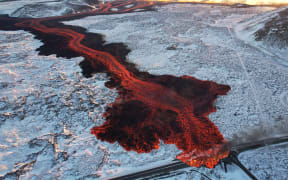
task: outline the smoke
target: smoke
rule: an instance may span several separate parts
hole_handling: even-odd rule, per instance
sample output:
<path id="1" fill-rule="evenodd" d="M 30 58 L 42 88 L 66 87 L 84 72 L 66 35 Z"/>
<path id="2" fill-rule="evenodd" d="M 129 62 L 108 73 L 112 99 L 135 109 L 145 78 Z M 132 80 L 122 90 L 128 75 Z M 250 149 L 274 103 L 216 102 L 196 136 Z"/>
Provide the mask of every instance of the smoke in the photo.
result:
<path id="1" fill-rule="evenodd" d="M 284 117 L 286 118 L 281 118 L 277 119 L 278 121 L 272 124 L 270 123 L 264 124 L 260 124 L 257 128 L 253 128 L 245 130 L 233 135 L 232 137 L 233 138 L 228 141 L 230 141 L 232 146 L 236 146 L 240 144 L 249 143 L 253 142 L 267 139 L 271 138 L 275 138 L 279 137 L 288 136 L 288 117 Z"/>

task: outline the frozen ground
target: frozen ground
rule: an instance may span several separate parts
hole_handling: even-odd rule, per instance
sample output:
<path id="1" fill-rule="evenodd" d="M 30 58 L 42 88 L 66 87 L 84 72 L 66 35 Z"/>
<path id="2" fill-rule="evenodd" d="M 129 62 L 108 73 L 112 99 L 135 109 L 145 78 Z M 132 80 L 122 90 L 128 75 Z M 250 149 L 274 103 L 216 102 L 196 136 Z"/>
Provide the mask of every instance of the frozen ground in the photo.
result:
<path id="1" fill-rule="evenodd" d="M 250 169 L 252 173 L 254 173 L 260 179 L 287 179 L 288 159 L 288 143 L 282 143 L 284 144 L 275 145 L 267 147 L 265 147 L 252 151 L 247 152 L 240 154 L 239 158 L 242 159 L 242 163 L 246 165 L 246 167 Z"/>
<path id="2" fill-rule="evenodd" d="M 288 49 L 287 51 L 288 45 L 288 7 L 283 7 L 271 12 L 267 12 L 246 20 L 238 24 L 235 28 L 235 33 L 238 38 L 251 45 L 257 48 L 264 53 L 268 54 L 274 58 L 275 63 L 279 64 L 283 66 L 288 67 Z"/>
<path id="3" fill-rule="evenodd" d="M 0 14 L 9 14 L 10 16 L 17 17 L 32 17 L 34 18 L 52 16 L 58 16 L 68 14 L 74 14 L 80 12 L 86 11 L 90 11 L 96 8 L 96 0 L 42 0 L 0 0 L 1 5 L 0 6 Z"/>
<path id="4" fill-rule="evenodd" d="M 68 59 L 52 57 L 38 56 L 34 50 L 42 44 L 33 38 L 31 34 L 21 31 L 11 32 L 0 31 L 0 75 L 1 81 L 0 88 L 0 175 L 8 179 L 15 179 L 18 174 L 28 179 L 55 178 L 69 179 L 73 178 L 103 178 L 123 172 L 171 160 L 180 152 L 174 146 L 162 144 L 160 149 L 147 154 L 138 154 L 134 152 L 127 152 L 116 143 L 112 144 L 98 141 L 90 133 L 90 129 L 95 125 L 101 124 L 104 120 L 101 115 L 108 104 L 118 95 L 103 86 L 106 79 L 105 74 L 98 74 L 89 79 L 82 77 L 78 64 L 82 58 Z M 238 35 L 244 33 L 238 27 L 244 23 L 253 19 L 256 15 L 269 13 L 275 9 L 270 7 L 233 8 L 222 6 L 181 4 L 158 7 L 158 11 L 119 15 L 99 16 L 90 17 L 65 23 L 85 27 L 90 31 L 106 35 L 106 40 L 110 42 L 124 42 L 133 50 L 129 55 L 129 60 L 137 64 L 139 68 L 154 74 L 190 75 L 202 79 L 212 80 L 216 82 L 230 85 L 232 89 L 227 96 L 220 97 L 215 104 L 217 108 L 217 112 L 210 115 L 210 119 L 216 124 L 227 139 L 231 139 L 233 135 L 248 129 L 272 127 L 276 124 L 288 122 L 288 93 L 287 89 L 288 79 L 288 70 L 286 66 L 277 62 L 284 60 L 269 51 L 253 44 L 254 40 L 249 36 L 243 41 Z M 240 160 L 260 179 L 284 179 L 288 176 L 287 165 L 287 145 L 283 144 L 240 154 Z M 186 169 L 176 176 L 166 178 L 179 179 L 206 179 L 200 172 L 213 179 L 247 179 L 244 173 L 235 166 L 229 166 L 229 172 L 225 173 L 219 166 L 212 170 L 204 168 L 190 168 Z"/>

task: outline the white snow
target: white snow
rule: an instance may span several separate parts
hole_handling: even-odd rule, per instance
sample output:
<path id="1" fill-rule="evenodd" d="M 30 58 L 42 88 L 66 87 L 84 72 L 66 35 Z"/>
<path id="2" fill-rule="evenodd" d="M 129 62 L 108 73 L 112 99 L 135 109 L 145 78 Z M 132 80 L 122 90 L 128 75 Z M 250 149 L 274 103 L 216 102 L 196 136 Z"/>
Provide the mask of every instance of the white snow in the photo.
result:
<path id="1" fill-rule="evenodd" d="M 6 175 L 12 178 L 16 171 L 25 165 L 27 171 L 23 173 L 22 178 L 26 179 L 41 177 L 67 179 L 84 178 L 105 178 L 145 167 L 156 166 L 164 162 L 170 161 L 180 151 L 173 145 L 166 145 L 161 142 L 160 149 L 147 154 L 138 154 L 134 152 L 127 152 L 116 143 L 112 144 L 98 141 L 89 131 L 94 125 L 100 125 L 105 121 L 102 116 L 106 106 L 117 98 L 117 93 L 108 89 L 103 85 L 107 78 L 104 74 L 98 74 L 89 79 L 83 78 L 78 64 L 82 59 L 81 57 L 71 59 L 57 58 L 53 55 L 49 56 L 39 56 L 35 49 L 42 44 L 30 34 L 22 31 L 8 32 L 0 31 L 0 76 L 1 80 L 0 95 L 0 176 Z M 220 97 L 215 104 L 217 108 L 217 112 L 210 115 L 210 119 L 217 125 L 226 138 L 231 138 L 233 134 L 243 130 L 260 127 L 262 123 L 273 124 L 277 121 L 286 121 L 288 103 L 287 99 L 288 69 L 277 63 L 277 57 L 268 54 L 242 41 L 234 31 L 239 32 L 237 26 L 256 15 L 271 11 L 273 8 L 264 7 L 234 8 L 224 6 L 180 4 L 161 6 L 154 12 L 141 12 L 121 15 L 93 16 L 65 23 L 85 27 L 90 31 L 106 35 L 107 43 L 114 42 L 125 42 L 132 51 L 128 57 L 129 61 L 136 63 L 139 69 L 155 74 L 190 75 L 200 79 L 211 80 L 221 83 L 230 85 L 232 89 L 227 96 Z M 246 179 L 245 174 L 235 166 L 229 166 L 227 175 L 218 165 L 213 171 L 205 168 L 186 168 L 181 175 L 172 178 L 177 179 L 201 179 L 199 172 L 204 174 L 213 179 Z M 285 169 L 273 169 L 278 173 L 286 173 Z M 176 50 L 166 50 L 173 45 Z M 269 168 L 264 167 L 266 172 L 270 172 Z M 247 161 L 244 154 L 241 159 Z M 255 162 L 251 160 L 252 169 Z M 259 173 L 257 168 L 252 172 Z"/>
<path id="2" fill-rule="evenodd" d="M 10 14 L 16 10 L 24 6 L 25 5 L 33 3 L 36 3 L 47 2 L 47 0 L 18 0 L 14 1 L 14 0 L 11 1 L 9 0 L 5 1 L 0 1 L 1 5 L 0 6 L 0 14 Z"/>
<path id="3" fill-rule="evenodd" d="M 242 22 L 236 25 L 235 30 L 235 35 L 246 43 L 253 46 L 264 53 L 270 56 L 276 56 L 274 60 L 275 61 L 279 64 L 280 64 L 287 67 L 288 66 L 288 62 L 287 58 L 288 54 L 288 50 L 286 46 L 286 48 L 281 48 L 274 47 L 267 45 L 261 41 L 255 41 L 255 38 L 254 33 L 258 30 L 264 27 L 265 23 L 279 15 L 276 13 L 278 13 L 288 8 L 288 6 L 284 7 L 276 9 L 276 10 L 261 14 L 257 16 L 249 18 Z"/>

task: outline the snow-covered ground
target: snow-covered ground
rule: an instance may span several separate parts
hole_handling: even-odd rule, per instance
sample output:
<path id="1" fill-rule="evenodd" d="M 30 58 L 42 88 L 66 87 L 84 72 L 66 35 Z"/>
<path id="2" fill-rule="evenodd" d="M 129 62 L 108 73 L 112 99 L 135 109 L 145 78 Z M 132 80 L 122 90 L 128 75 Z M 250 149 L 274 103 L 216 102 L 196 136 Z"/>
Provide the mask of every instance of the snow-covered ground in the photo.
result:
<path id="1" fill-rule="evenodd" d="M 36 0 L 0 0 L 1 5 L 0 6 L 0 14 L 8 14 L 13 17 L 30 17 L 35 18 L 53 16 L 58 16 L 68 14 L 74 14 L 79 12 L 88 11 L 94 10 L 96 7 L 96 1 L 90 0 Z"/>
<path id="2" fill-rule="evenodd" d="M 16 1 L 12 0 L 1 0 L 0 3 L 1 3 L 0 8 L 1 15 L 2 14 L 8 14 L 10 15 L 15 11 L 20 8 L 21 8 L 26 5 L 46 2 L 48 1 L 44 0 L 14 0 Z"/>
<path id="3" fill-rule="evenodd" d="M 288 7 L 282 7 L 274 11 L 261 14 L 252 18 L 250 18 L 238 24 L 235 28 L 235 34 L 238 38 L 251 45 L 257 48 L 264 53 L 276 58 L 274 58 L 275 63 L 279 64 L 285 67 L 288 67 L 288 39 L 287 35 L 288 31 L 287 27 L 288 21 L 287 19 L 288 15 Z"/>
<path id="4" fill-rule="evenodd" d="M 107 105 L 113 101 L 117 93 L 104 87 L 106 79 L 105 74 L 98 74 L 88 79 L 84 78 L 78 65 L 82 58 L 66 59 L 53 56 L 39 56 L 35 50 L 41 43 L 30 34 L 22 31 L 10 32 L 0 31 L 0 164 L 0 175 L 12 180 L 18 173 L 27 179 L 58 178 L 64 179 L 87 178 L 103 178 L 130 170 L 142 168 L 173 159 L 179 152 L 175 146 L 162 144 L 159 150 L 155 150 L 148 154 L 138 154 L 134 152 L 127 152 L 116 143 L 112 144 L 98 141 L 90 132 L 91 128 L 104 122 L 102 115 Z M 217 112 L 210 115 L 210 119 L 216 124 L 227 139 L 245 130 L 263 128 L 268 130 L 276 124 L 287 123 L 288 119 L 288 93 L 287 89 L 288 79 L 288 67 L 276 62 L 282 61 L 280 57 L 274 55 L 267 50 L 254 45 L 253 36 L 245 37 L 245 41 L 238 36 L 242 31 L 237 28 L 261 14 L 267 14 L 276 9 L 271 7 L 232 8 L 227 6 L 179 4 L 158 7 L 158 11 L 104 16 L 94 16 L 64 23 L 84 27 L 93 32 L 104 34 L 108 42 L 125 42 L 132 51 L 129 55 L 129 61 L 134 62 L 140 69 L 155 74 L 190 75 L 199 79 L 212 80 L 216 82 L 230 85 L 232 89 L 227 96 L 220 97 L 216 102 Z M 284 179 L 288 176 L 287 165 L 287 145 L 278 145 L 240 154 L 240 160 L 260 179 L 269 179 L 269 175 L 275 179 Z M 200 172 L 213 179 L 247 179 L 246 175 L 237 167 L 233 165 L 228 168 L 229 172 L 225 173 L 219 166 L 212 170 L 204 168 L 187 168 L 171 179 L 206 179 Z"/>
<path id="5" fill-rule="evenodd" d="M 149 154 L 138 154 L 134 152 L 127 152 L 117 144 L 113 144 L 98 142 L 94 135 L 90 135 L 90 130 L 93 126 L 102 124 L 105 120 L 101 117 L 107 105 L 113 101 L 117 94 L 105 87 L 104 82 L 108 80 L 104 74 L 98 74 L 89 79 L 84 78 L 78 65 L 82 58 L 69 59 L 57 58 L 53 56 L 38 56 L 36 50 L 42 43 L 33 39 L 32 35 L 23 31 L 11 32 L 0 31 L 1 57 L 0 74 L 1 82 L 0 101 L 0 177 L 6 174 L 5 178 L 14 178 L 20 171 L 26 179 L 33 178 L 50 177 L 68 179 L 86 177 L 104 177 L 136 167 L 141 167 L 152 162 L 172 160 L 179 152 L 174 145 L 163 145 L 160 149 Z"/>
<path id="6" fill-rule="evenodd" d="M 242 163 L 256 175 L 260 179 L 287 179 L 288 161 L 288 143 L 283 143 L 281 144 L 275 145 L 267 147 L 260 148 L 256 150 L 252 151 L 245 152 L 241 154 L 240 154 L 239 158 L 242 159 Z"/>

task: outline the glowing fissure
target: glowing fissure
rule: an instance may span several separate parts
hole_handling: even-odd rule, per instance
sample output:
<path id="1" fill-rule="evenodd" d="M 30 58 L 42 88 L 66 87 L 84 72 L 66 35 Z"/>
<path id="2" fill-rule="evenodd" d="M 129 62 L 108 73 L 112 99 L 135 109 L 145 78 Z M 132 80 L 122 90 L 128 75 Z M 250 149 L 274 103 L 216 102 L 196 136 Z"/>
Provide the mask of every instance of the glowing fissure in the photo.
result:
<path id="1" fill-rule="evenodd" d="M 92 128 L 91 133 L 95 135 L 98 139 L 112 143 L 117 142 L 128 151 L 133 150 L 139 153 L 148 152 L 154 149 L 158 149 L 160 144 L 160 139 L 167 144 L 174 144 L 184 152 L 176 157 L 189 165 L 197 167 L 204 165 L 209 168 L 213 168 L 217 164 L 219 160 L 228 156 L 229 148 L 227 143 L 218 129 L 208 118 L 208 114 L 217 111 L 213 104 L 218 95 L 224 95 L 230 90 L 229 86 L 220 84 L 210 81 L 202 81 L 189 76 L 176 77 L 168 75 L 164 75 L 158 76 L 143 72 L 138 71 L 135 67 L 127 66 L 127 62 L 122 60 L 118 59 L 106 50 L 104 44 L 101 40 L 97 46 L 100 50 L 85 45 L 85 38 L 89 33 L 57 23 L 57 22 L 66 18 L 87 15 L 122 13 L 132 12 L 137 9 L 150 8 L 154 3 L 148 2 L 128 1 L 118 1 L 116 2 L 110 2 L 100 6 L 96 11 L 74 15 L 36 19 L 12 20 L 17 22 L 13 24 L 13 28 L 24 29 L 36 33 L 40 33 L 43 40 L 48 44 L 49 34 L 64 38 L 67 43 L 62 45 L 62 48 L 72 50 L 73 54 L 84 57 L 88 67 L 92 69 L 94 73 L 99 72 L 108 72 L 110 79 L 105 85 L 110 88 L 116 88 L 119 95 L 114 103 L 107 107 L 106 111 L 103 116 L 107 119 L 103 125 Z M 113 12 L 109 10 L 116 7 L 120 10 L 117 12 Z M 114 54 L 121 53 L 126 56 L 125 51 L 118 51 Z M 46 25 L 47 22 L 56 22 L 55 26 L 53 24 Z M 123 49 L 122 44 L 118 47 Z M 127 5 L 131 5 L 129 9 Z"/>

